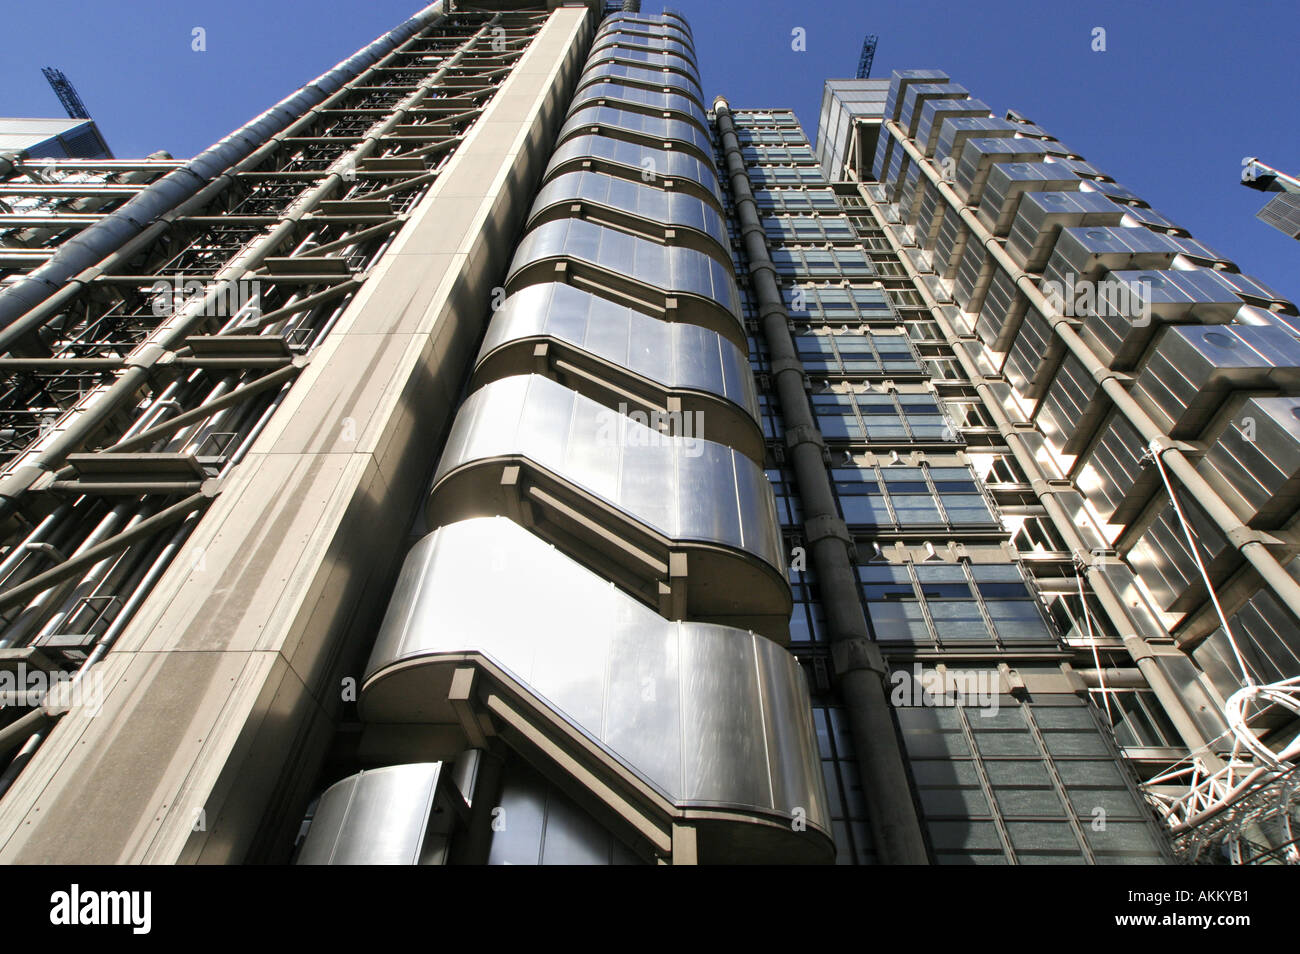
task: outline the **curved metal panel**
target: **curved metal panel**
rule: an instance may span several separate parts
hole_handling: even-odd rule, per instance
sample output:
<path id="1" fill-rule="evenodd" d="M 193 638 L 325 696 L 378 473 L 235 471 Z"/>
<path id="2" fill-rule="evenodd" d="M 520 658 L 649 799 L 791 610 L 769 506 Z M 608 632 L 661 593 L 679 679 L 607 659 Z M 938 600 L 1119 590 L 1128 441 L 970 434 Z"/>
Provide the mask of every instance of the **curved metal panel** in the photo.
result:
<path id="1" fill-rule="evenodd" d="M 477 362 L 471 389 L 502 377 L 542 370 L 535 345 L 546 341 L 550 346 L 543 360 L 566 385 L 609 406 L 638 409 L 665 407 L 668 396 L 678 399 L 695 435 L 728 445 L 761 463 L 765 446 L 759 423 L 759 404 L 746 354 L 731 342 L 709 330 L 692 325 L 667 323 L 568 285 L 549 283 L 528 286 L 508 297 L 494 315 Z M 578 363 L 577 373 L 564 365 Z"/>
<path id="2" fill-rule="evenodd" d="M 685 44 L 693 49 L 693 40 L 688 31 L 675 22 L 637 19 L 607 17 L 596 34 L 597 39 L 610 35 L 629 34 L 658 39 L 669 39 Z"/>
<path id="3" fill-rule="evenodd" d="M 542 376 L 522 375 L 491 382 L 468 396 L 457 415 L 435 475 L 429 506 L 431 524 L 460 518 L 476 508 L 466 497 L 494 495 L 495 487 L 444 487 L 458 471 L 501 458 L 524 458 L 669 539 L 713 545 L 740 551 L 765 563 L 784 582 L 783 545 L 771 486 L 759 464 L 727 447 L 699 437 L 668 437 Z M 769 594 L 749 594 L 756 602 L 769 603 Z"/>
<path id="4" fill-rule="evenodd" d="M 691 97 L 703 107 L 704 101 L 702 90 L 692 79 L 681 74 L 645 68 L 614 62 L 602 62 L 589 67 L 578 80 L 578 90 L 588 85 L 609 80 L 622 81 L 631 84 L 641 84 L 649 88 L 660 89 L 669 88 Z"/>
<path id="5" fill-rule="evenodd" d="M 558 207 L 559 215 L 566 218 L 573 203 L 583 201 L 641 219 L 657 227 L 656 233 L 668 229 L 688 229 L 712 241 L 700 243 L 700 251 L 707 251 L 725 265 L 730 265 L 731 260 L 725 223 L 719 213 L 703 201 L 691 195 L 664 190 L 648 183 L 627 180 L 599 172 L 579 171 L 557 176 L 544 185 L 536 197 L 529 219 L 529 226 L 552 217 Z M 678 237 L 673 244 L 687 244 Z"/>
<path id="6" fill-rule="evenodd" d="M 306 865 L 409 865 L 440 862 L 446 834 L 434 830 L 430 823 L 443 770 L 442 762 L 405 764 L 365 771 L 337 782 L 322 794 L 296 863 Z"/>
<path id="7" fill-rule="evenodd" d="M 573 111 L 565 121 L 557 138 L 559 144 L 571 136 L 595 131 L 595 127 L 602 127 L 644 143 L 659 146 L 668 141 L 681 144 L 695 151 L 700 158 L 711 162 L 712 145 L 706 133 L 694 123 L 684 120 L 659 117 L 608 106 L 588 106 Z"/>
<path id="8" fill-rule="evenodd" d="M 626 168 L 631 176 L 639 180 L 648 171 L 655 176 L 676 181 L 687 180 L 697 185 L 715 199 L 717 209 L 721 211 L 722 199 L 719 185 L 711 165 L 684 151 L 656 149 L 650 146 L 602 135 L 585 134 L 568 139 L 554 150 L 546 174 L 547 179 L 593 159 L 602 160 Z"/>
<path id="9" fill-rule="evenodd" d="M 367 667 L 359 705 L 366 721 L 459 724 L 447 695 L 452 669 L 473 657 L 489 659 L 507 677 L 653 787 L 682 812 L 723 809 L 777 822 L 771 827 L 742 822 L 727 834 L 745 843 L 758 827 L 765 837 L 780 837 L 781 850 L 818 853 L 822 845 L 800 844 L 810 834 L 790 832 L 789 820 L 802 808 L 812 829 L 824 834 L 829 821 L 805 678 L 791 656 L 771 641 L 742 630 L 710 624 L 666 621 L 507 519 L 481 518 L 445 525 L 416 544 L 406 560 Z"/>
<path id="10" fill-rule="evenodd" d="M 669 69 L 683 74 L 698 82 L 698 69 L 691 60 L 671 54 L 659 53 L 626 47 L 613 46 L 601 51 L 598 60 L 595 55 L 587 63 L 602 62 L 622 62 L 654 69 Z"/>
<path id="11" fill-rule="evenodd" d="M 745 410 L 757 423 L 760 413 L 756 389 L 746 354 L 730 342 L 705 329 L 688 325 L 668 324 L 568 285 L 554 283 L 529 286 L 506 298 L 490 323 L 477 363 L 480 368 L 496 350 L 522 338 L 549 337 L 566 342 L 671 388 L 705 391 L 723 398 Z"/>
<path id="12" fill-rule="evenodd" d="M 648 12 L 623 10 L 611 12 L 603 22 L 609 23 L 624 22 L 635 24 L 670 25 L 690 36 L 692 31 L 685 17 L 679 12 L 665 8 L 658 14 L 652 14 Z"/>
<path id="13" fill-rule="evenodd" d="M 683 43 L 668 39 L 657 40 L 630 33 L 611 33 L 599 39 L 593 45 L 591 52 L 593 58 L 612 49 L 629 49 L 658 54 L 669 54 L 682 58 L 695 66 L 695 53 L 690 47 Z"/>
<path id="14" fill-rule="evenodd" d="M 586 86 L 574 95 L 570 109 L 574 111 L 589 103 L 606 104 L 616 108 L 637 110 L 655 115 L 668 111 L 693 119 L 702 129 L 707 129 L 708 121 L 703 109 L 690 97 L 679 94 L 648 90 L 640 87 L 625 84 L 617 80 L 603 80 Z"/>
<path id="15" fill-rule="evenodd" d="M 687 19 L 684 14 L 677 10 L 672 8 L 664 7 L 660 13 L 661 18 L 671 18 L 681 24 L 682 28 L 690 32 L 689 24 Z"/>
<path id="16" fill-rule="evenodd" d="M 508 292 L 539 281 L 554 281 L 555 272 L 547 263 L 566 261 L 598 271 L 607 282 L 646 287 L 665 295 L 678 298 L 676 319 L 710 327 L 738 345 L 745 343 L 738 291 L 730 267 L 695 249 L 666 246 L 586 221 L 565 219 L 542 223 L 528 232 L 521 240 L 505 283 Z"/>

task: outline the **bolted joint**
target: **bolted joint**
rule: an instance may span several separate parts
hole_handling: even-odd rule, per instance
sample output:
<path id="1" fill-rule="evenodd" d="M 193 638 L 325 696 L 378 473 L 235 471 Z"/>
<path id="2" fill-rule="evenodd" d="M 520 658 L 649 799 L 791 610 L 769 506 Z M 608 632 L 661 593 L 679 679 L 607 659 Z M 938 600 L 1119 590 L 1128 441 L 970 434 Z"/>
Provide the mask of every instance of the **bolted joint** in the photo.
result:
<path id="1" fill-rule="evenodd" d="M 804 523 L 805 536 L 809 544 L 814 544 L 825 538 L 832 537 L 840 540 L 848 546 L 853 547 L 853 539 L 848 530 L 845 522 L 836 516 L 826 515 L 809 517 Z"/>
<path id="2" fill-rule="evenodd" d="M 821 433 L 816 427 L 809 425 L 796 425 L 786 429 L 785 438 L 787 447 L 793 450 L 803 443 L 812 443 L 824 453 L 826 449 L 825 441 Z"/>
<path id="3" fill-rule="evenodd" d="M 837 677 L 842 677 L 854 671 L 868 671 L 877 674 L 882 680 L 886 676 L 887 669 L 884 659 L 879 649 L 871 640 L 861 637 L 832 641 L 831 648 L 832 664 Z"/>
<path id="4" fill-rule="evenodd" d="M 42 478 L 47 476 L 50 472 L 44 468 L 30 463 L 19 467 L 0 480 L 0 497 L 7 500 L 16 501 L 24 495 L 34 485 Z"/>
<path id="5" fill-rule="evenodd" d="M 787 371 L 793 371 L 799 374 L 802 379 L 804 372 L 804 368 L 802 362 L 797 358 L 786 357 L 773 359 L 770 364 L 773 375 L 775 376 Z"/>
<path id="6" fill-rule="evenodd" d="M 1269 534 L 1251 528 L 1243 524 L 1227 531 L 1225 535 L 1234 548 L 1239 550 L 1251 544 L 1258 544 L 1262 545 L 1277 544 L 1281 542 Z"/>
<path id="7" fill-rule="evenodd" d="M 1147 447 L 1152 454 L 1163 456 L 1168 451 L 1175 450 L 1183 452 L 1190 452 L 1196 449 L 1185 442 L 1161 434 L 1148 441 Z"/>
<path id="8" fill-rule="evenodd" d="M 166 363 L 163 359 L 169 354 L 162 346 L 156 343 L 149 343 L 142 346 L 125 360 L 124 364 L 128 367 L 148 369 L 161 362 Z"/>

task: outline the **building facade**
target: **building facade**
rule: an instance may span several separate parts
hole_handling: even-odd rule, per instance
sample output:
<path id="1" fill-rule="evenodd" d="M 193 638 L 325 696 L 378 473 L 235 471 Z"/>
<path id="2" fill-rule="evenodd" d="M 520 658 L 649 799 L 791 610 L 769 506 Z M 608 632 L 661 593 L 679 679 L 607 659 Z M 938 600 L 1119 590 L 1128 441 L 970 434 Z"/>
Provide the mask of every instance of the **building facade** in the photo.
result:
<path id="1" fill-rule="evenodd" d="M 0 155 L 21 154 L 30 159 L 51 158 L 112 159 L 112 154 L 93 120 L 88 119 L 28 118 L 6 118 L 0 118 Z"/>
<path id="2" fill-rule="evenodd" d="M 3 170 L 25 216 L 0 215 L 0 370 L 5 376 L 0 663 L 42 693 L 14 692 L 0 730 L 0 860 L 123 863 L 1162 863 L 1179 859 L 1284 860 L 1289 805 L 1257 797 L 1286 771 L 1287 695 L 1237 697 L 1239 661 L 1258 690 L 1297 671 L 1289 500 L 1299 477 L 1287 392 L 1300 365 L 1294 310 L 1020 116 L 1001 121 L 945 76 L 925 71 L 828 84 L 816 153 L 792 112 L 706 99 L 686 18 L 590 3 L 435 3 L 193 160 L 61 160 L 38 173 L 19 156 Z M 1250 809 L 1213 795 L 1253 771 Z M 67 196 L 97 199 L 92 212 L 68 213 Z"/>

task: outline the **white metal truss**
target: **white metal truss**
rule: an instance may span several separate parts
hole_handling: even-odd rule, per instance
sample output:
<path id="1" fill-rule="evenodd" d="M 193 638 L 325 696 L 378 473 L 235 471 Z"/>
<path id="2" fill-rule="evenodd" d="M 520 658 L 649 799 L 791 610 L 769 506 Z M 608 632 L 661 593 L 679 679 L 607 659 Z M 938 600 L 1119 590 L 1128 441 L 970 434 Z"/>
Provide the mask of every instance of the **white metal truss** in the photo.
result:
<path id="1" fill-rule="evenodd" d="M 1262 743 L 1248 721 L 1274 705 L 1300 716 L 1300 676 L 1272 684 L 1245 686 L 1229 699 L 1225 708 L 1233 736 L 1233 749 L 1222 768 L 1212 772 L 1201 758 L 1192 757 L 1146 783 L 1146 794 L 1169 825 L 1179 859 L 1190 863 L 1275 864 L 1300 864 L 1300 765 L 1294 761 L 1300 754 L 1300 733 L 1277 752 Z M 1168 793 L 1173 786 L 1181 790 L 1181 795 Z"/>
<path id="2" fill-rule="evenodd" d="M 1300 805 L 1296 795 L 1300 782 L 1300 733 L 1280 748 L 1274 749 L 1261 740 L 1250 724 L 1275 706 L 1293 717 L 1300 717 L 1300 676 L 1262 685 L 1256 683 L 1241 653 L 1201 558 L 1197 540 L 1161 459 L 1160 448 L 1153 442 L 1146 457 L 1155 462 L 1239 669 L 1242 686 L 1225 702 L 1224 713 L 1233 744 L 1231 754 L 1222 767 L 1212 771 L 1200 757 L 1194 757 L 1146 783 L 1147 796 L 1161 812 L 1173 835 L 1176 853 L 1186 862 L 1226 862 L 1234 864 L 1300 864 Z M 1180 795 L 1167 794 L 1168 787 L 1184 788 Z"/>

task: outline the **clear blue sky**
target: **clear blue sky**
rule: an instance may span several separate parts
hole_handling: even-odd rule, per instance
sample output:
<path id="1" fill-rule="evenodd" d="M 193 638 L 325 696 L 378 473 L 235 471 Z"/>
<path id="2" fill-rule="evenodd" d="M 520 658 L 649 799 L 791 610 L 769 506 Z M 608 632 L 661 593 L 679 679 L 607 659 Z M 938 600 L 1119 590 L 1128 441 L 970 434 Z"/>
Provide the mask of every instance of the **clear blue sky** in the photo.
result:
<path id="1" fill-rule="evenodd" d="M 1297 43 L 1300 8 L 1290 2 L 1095 0 L 1083 5 L 1025 0 L 866 2 L 860 0 L 670 0 L 693 24 L 706 96 L 723 93 L 737 106 L 793 107 L 813 138 L 824 77 L 853 75 L 864 33 L 881 35 L 873 76 L 886 77 L 896 68 L 942 68 L 999 114 L 1010 106 L 1026 114 L 1198 237 L 1292 299 L 1300 299 L 1299 245 L 1253 218 L 1266 197 L 1237 185 L 1242 156 L 1251 155 L 1300 174 Z M 418 9 L 421 0 L 201 0 L 51 0 L 6 4 L 7 50 L 0 71 L 0 115 L 63 115 L 38 68 L 60 66 L 72 79 L 117 155 L 132 156 L 164 148 L 179 156 L 192 155 Z M 191 29 L 206 28 L 207 52 L 191 51 Z M 791 30 L 806 30 L 807 52 L 791 50 Z M 1095 26 L 1107 30 L 1105 53 L 1090 49 Z"/>

